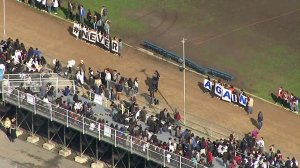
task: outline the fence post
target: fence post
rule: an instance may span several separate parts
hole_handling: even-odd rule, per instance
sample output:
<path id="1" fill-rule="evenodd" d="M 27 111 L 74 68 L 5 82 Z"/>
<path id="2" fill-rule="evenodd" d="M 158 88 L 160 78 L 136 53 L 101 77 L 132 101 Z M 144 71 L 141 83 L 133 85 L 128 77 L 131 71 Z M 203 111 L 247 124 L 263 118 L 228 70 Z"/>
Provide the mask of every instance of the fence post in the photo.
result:
<path id="1" fill-rule="evenodd" d="M 130 149 L 132 155 L 133 149 L 133 145 L 132 136 L 130 136 Z"/>
<path id="2" fill-rule="evenodd" d="M 66 121 L 67 119 L 67 127 L 69 127 L 69 110 L 65 110 L 68 111 L 66 113 L 67 117 Z"/>
<path id="3" fill-rule="evenodd" d="M 89 99 L 91 102 L 92 93 L 89 89 Z"/>
<path id="4" fill-rule="evenodd" d="M 117 139 L 116 130 L 114 130 L 114 136 L 115 136 L 114 140 L 115 148 L 117 145 L 117 141 L 116 137 Z"/>
<path id="5" fill-rule="evenodd" d="M 98 136 L 99 142 L 101 139 L 101 125 L 102 124 L 98 123 Z"/>
<path id="6" fill-rule="evenodd" d="M 34 102 L 33 100 L 34 104 L 34 113 L 36 114 L 37 113 L 36 108 L 36 97 L 33 97 Z"/>
<path id="7" fill-rule="evenodd" d="M 72 81 L 73 85 L 73 89 L 74 93 L 73 94 L 77 93 L 76 92 L 76 88 L 74 80 Z"/>
<path id="8" fill-rule="evenodd" d="M 149 152 L 148 143 L 144 144 L 147 146 L 145 146 L 147 151 L 146 150 L 147 154 L 147 160 L 149 160 Z"/>
<path id="9" fill-rule="evenodd" d="M 58 96 L 58 88 L 59 80 L 57 76 L 56 84 L 56 88 L 57 86 L 56 91 L 56 96 Z"/>
<path id="10" fill-rule="evenodd" d="M 40 73 L 40 88 L 42 85 L 42 78 L 41 80 L 42 77 Z"/>
<path id="11" fill-rule="evenodd" d="M 165 151 L 164 149 L 163 159 L 164 161 L 163 166 L 166 167 L 166 162 Z"/>
<path id="12" fill-rule="evenodd" d="M 20 92 L 21 91 L 17 90 L 18 96 L 18 103 L 19 109 L 21 105 L 20 102 Z"/>
<path id="13" fill-rule="evenodd" d="M 82 120 L 83 126 L 83 134 L 85 134 L 85 125 L 84 123 L 85 119 L 84 121 L 85 117 L 81 117 L 84 119 Z"/>
<path id="14" fill-rule="evenodd" d="M 181 155 L 179 159 L 181 160 L 179 160 L 180 162 L 179 161 L 180 167 L 181 168 L 182 166 L 182 157 Z"/>
<path id="15" fill-rule="evenodd" d="M 4 89 L 3 80 L 1 84 L 2 86 L 1 90 L 2 88 L 2 97 L 4 103 L 5 101 L 5 96 L 6 92 L 5 94 Z"/>
<path id="16" fill-rule="evenodd" d="M 48 106 L 51 108 L 49 108 L 50 110 L 50 120 L 53 121 L 52 107 L 52 104 L 51 103 L 47 103 Z M 51 106 L 49 106 L 49 105 L 50 105 Z"/>

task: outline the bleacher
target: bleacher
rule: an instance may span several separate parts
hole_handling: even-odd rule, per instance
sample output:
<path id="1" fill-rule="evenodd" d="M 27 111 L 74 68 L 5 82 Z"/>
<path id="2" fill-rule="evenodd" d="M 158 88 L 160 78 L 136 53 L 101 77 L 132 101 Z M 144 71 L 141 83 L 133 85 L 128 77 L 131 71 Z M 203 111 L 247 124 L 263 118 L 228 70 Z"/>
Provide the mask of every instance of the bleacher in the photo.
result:
<path id="1" fill-rule="evenodd" d="M 231 81 L 235 78 L 232 75 L 225 72 L 220 71 L 213 68 L 206 68 L 200 65 L 195 63 L 192 61 L 188 59 L 185 59 L 185 63 L 187 67 L 189 67 L 197 72 L 205 75 L 206 74 L 221 78 L 227 81 Z M 148 41 L 144 41 L 144 47 L 153 51 L 156 53 L 161 55 L 165 57 L 166 59 L 170 59 L 180 64 L 184 63 L 183 62 L 183 58 L 169 51 L 154 44 Z"/>
<path id="2" fill-rule="evenodd" d="M 61 108 L 54 104 L 43 102 L 41 98 L 29 94 L 21 91 L 17 87 L 20 82 L 27 82 L 22 77 L 2 84 L 1 88 L 4 102 L 8 103 L 31 112 L 37 115 L 42 116 L 50 120 L 74 129 L 80 132 L 91 136 L 101 141 L 104 141 L 116 147 L 123 149 L 152 161 L 165 167 L 183 167 L 181 168 L 206 167 L 200 164 L 194 164 L 191 160 L 153 145 L 131 136 L 124 132 L 121 132 L 107 125 L 101 127 L 99 121 L 98 123 L 99 118 L 104 119 L 110 123 L 117 124 L 120 126 L 125 126 L 121 124 L 114 122 L 110 116 L 111 110 L 109 107 L 108 101 L 104 98 L 100 104 L 91 102 L 89 99 L 81 96 L 80 99 L 84 102 L 90 102 L 94 104 L 93 109 L 95 113 L 92 118 L 82 116 L 71 111 Z M 40 81 L 43 86 L 50 81 L 48 80 L 53 78 L 53 76 L 49 75 L 38 79 L 34 78 L 31 81 Z M 166 142 L 170 136 L 168 132 L 157 134 L 159 140 Z M 71 95 L 63 98 L 69 103 L 73 103 Z M 59 91 L 67 85 L 58 85 L 54 88 Z M 35 85 L 30 88 L 33 90 L 38 90 L 41 85 Z M 56 92 L 54 97 L 58 97 L 62 96 L 62 92 Z M 143 122 L 142 126 L 145 130 L 146 126 Z M 170 161 L 166 160 L 170 154 Z M 57 79 L 59 84 L 61 79 Z M 7 80 L 8 76 L 9 75 L 5 75 Z M 71 85 L 74 84 L 72 81 Z"/>

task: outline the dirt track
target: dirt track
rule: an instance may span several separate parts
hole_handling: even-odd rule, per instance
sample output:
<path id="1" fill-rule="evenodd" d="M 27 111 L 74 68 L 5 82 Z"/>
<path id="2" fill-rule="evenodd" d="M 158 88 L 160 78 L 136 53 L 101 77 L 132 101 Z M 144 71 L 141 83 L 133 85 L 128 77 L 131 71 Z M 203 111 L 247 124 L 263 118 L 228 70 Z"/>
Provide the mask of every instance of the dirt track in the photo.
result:
<path id="1" fill-rule="evenodd" d="M 143 92 L 147 90 L 145 82 L 147 76 L 150 77 L 156 68 L 161 73 L 160 88 L 161 95 L 158 96 L 163 104 L 169 103 L 172 108 L 182 109 L 182 73 L 175 67 L 130 48 L 125 48 L 123 59 L 111 54 L 103 52 L 101 49 L 95 48 L 73 38 L 68 31 L 70 24 L 45 14 L 29 8 L 14 1 L 7 1 L 7 37 L 18 38 L 24 42 L 27 47 L 31 46 L 40 48 L 44 53 L 60 59 L 64 61 L 74 59 L 78 62 L 80 59 L 84 59 L 87 64 L 95 69 L 102 69 L 108 67 L 116 69 L 124 76 L 128 76 L 133 78 L 137 76 L 140 80 L 140 87 Z M 264 114 L 264 125 L 261 134 L 264 138 L 267 145 L 274 144 L 282 149 L 283 152 L 300 158 L 300 123 L 300 118 L 294 114 L 282 109 L 256 99 L 254 103 L 254 114 L 248 117 L 243 110 L 232 105 L 221 101 L 206 94 L 202 94 L 201 90 L 198 88 L 197 83 L 203 79 L 192 73 L 186 73 L 187 85 L 187 110 L 189 113 L 186 118 L 196 123 L 200 121 L 197 117 L 206 119 L 237 131 L 245 133 L 253 129 L 251 118 L 255 119 L 260 109 Z M 2 7 L 0 13 L 1 21 L 0 30 L 3 30 L 2 19 Z M 168 101 L 163 100 L 162 96 Z"/>

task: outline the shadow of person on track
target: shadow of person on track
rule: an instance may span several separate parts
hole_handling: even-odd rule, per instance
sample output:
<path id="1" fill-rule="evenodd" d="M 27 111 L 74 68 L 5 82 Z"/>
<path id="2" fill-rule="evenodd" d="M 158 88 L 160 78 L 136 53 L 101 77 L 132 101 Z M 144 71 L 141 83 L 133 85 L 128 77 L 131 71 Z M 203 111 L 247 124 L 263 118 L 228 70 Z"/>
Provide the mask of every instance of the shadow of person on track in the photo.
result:
<path id="1" fill-rule="evenodd" d="M 251 116 L 250 120 L 253 126 L 256 126 L 254 127 L 259 128 L 258 125 L 257 121 L 253 118 Z"/>

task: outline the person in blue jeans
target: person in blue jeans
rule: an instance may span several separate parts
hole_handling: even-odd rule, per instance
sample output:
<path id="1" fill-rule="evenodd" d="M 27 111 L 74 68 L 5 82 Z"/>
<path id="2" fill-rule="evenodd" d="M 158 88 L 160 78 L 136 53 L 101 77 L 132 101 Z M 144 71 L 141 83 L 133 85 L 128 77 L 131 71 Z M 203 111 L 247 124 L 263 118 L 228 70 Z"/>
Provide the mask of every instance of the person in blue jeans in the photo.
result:
<path id="1" fill-rule="evenodd" d="M 260 130 L 262 128 L 263 124 L 263 113 L 260 111 L 258 114 L 257 122 L 258 124 L 258 129 Z"/>
<path id="2" fill-rule="evenodd" d="M 84 9 L 82 5 L 80 5 L 80 9 L 79 13 L 80 11 L 79 16 L 80 23 L 82 23 L 83 25 L 84 21 L 84 17 L 85 13 Z"/>

